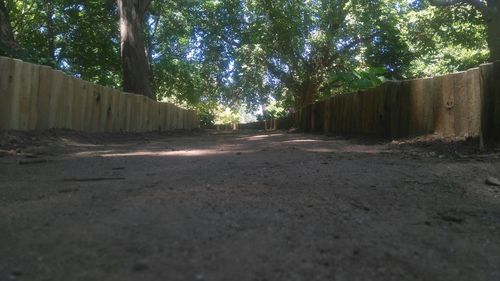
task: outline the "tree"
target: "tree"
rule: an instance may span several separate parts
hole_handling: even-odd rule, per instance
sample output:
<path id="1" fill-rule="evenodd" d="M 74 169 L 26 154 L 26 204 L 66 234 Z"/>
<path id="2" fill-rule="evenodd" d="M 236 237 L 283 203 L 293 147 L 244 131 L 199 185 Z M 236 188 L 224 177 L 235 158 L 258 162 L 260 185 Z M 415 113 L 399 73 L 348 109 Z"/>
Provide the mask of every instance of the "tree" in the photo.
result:
<path id="1" fill-rule="evenodd" d="M 118 8 L 120 19 L 120 29 L 121 57 L 123 72 L 123 90 L 129 92 L 140 94 L 156 99 L 151 87 L 150 71 L 145 45 L 144 34 L 144 18 L 152 0 L 117 0 Z"/>
<path id="2" fill-rule="evenodd" d="M 495 61 L 500 60 L 500 0 L 485 0 L 487 1 L 479 0 L 430 0 L 431 4 L 437 6 L 447 7 L 461 5 L 469 5 L 475 8 L 481 15 L 486 25 L 487 29 L 487 41 L 490 52 L 489 61 Z"/>
<path id="3" fill-rule="evenodd" d="M 4 0 L 0 0 L 0 52 L 3 48 L 6 52 L 11 54 L 16 51 L 19 47 L 18 43 L 15 41 L 13 33 L 10 19 Z"/>
<path id="4" fill-rule="evenodd" d="M 384 13 L 390 8 L 396 8 L 391 1 L 342 0 L 326 1 L 272 1 L 257 0 L 253 1 L 244 1 L 245 19 L 245 34 L 242 38 L 242 52 L 237 61 L 244 73 L 249 75 L 250 80 L 260 80 L 276 93 L 282 93 L 282 97 L 275 97 L 278 101 L 291 95 L 295 102 L 296 109 L 300 109 L 306 105 L 314 102 L 319 95 L 328 96 L 332 95 L 340 73 L 356 70 L 366 70 L 373 66 L 382 66 L 393 75 L 397 75 L 401 66 L 407 63 L 407 48 L 393 24 L 397 15 Z M 263 69 L 258 74 L 249 69 Z M 253 59 L 249 63 L 248 52 Z M 239 78 L 243 81 L 248 80 L 244 77 Z"/>

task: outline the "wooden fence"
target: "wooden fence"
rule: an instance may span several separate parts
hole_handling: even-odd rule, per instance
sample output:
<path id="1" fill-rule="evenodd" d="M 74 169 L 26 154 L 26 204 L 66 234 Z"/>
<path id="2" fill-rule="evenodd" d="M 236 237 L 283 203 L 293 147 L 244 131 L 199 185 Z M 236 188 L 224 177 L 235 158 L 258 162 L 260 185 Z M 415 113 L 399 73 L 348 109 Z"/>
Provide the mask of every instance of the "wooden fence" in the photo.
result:
<path id="1" fill-rule="evenodd" d="M 287 130 L 293 127 L 293 123 L 294 121 L 293 114 L 289 116 L 283 117 L 270 119 L 265 121 L 262 121 L 247 123 L 238 124 L 238 129 L 242 129 L 244 130 L 248 129 L 253 130 Z"/>
<path id="2" fill-rule="evenodd" d="M 181 129 L 192 129 L 198 126 L 198 118 L 195 111 L 181 109 L 169 103 L 157 102 L 144 96 L 128 93 L 124 93 L 117 90 L 101 86 L 66 75 L 62 72 L 54 70 L 49 67 L 27 63 L 14 59 L 0 57 L 0 130 L 37 130 L 53 128 L 63 128 L 89 132 L 135 132 L 158 131 Z"/>
<path id="3" fill-rule="evenodd" d="M 478 136 L 482 134 L 487 137 L 500 139 L 500 61 L 489 64 L 484 64 L 479 67 L 467 71 L 429 78 L 400 81 L 389 81 L 376 88 L 349 94 L 338 95 L 305 107 L 296 114 L 295 119 L 296 126 L 307 132 L 325 132 L 343 134 L 366 134 L 392 138 L 431 134 L 437 134 L 447 137 L 457 137 Z"/>

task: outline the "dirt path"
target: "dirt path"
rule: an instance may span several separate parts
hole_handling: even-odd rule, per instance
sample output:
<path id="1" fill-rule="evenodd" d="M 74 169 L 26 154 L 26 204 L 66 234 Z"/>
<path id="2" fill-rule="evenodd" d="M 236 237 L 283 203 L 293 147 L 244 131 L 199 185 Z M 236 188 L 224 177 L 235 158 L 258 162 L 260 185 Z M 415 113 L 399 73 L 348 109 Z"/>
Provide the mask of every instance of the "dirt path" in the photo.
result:
<path id="1" fill-rule="evenodd" d="M 492 152 L 486 156 L 444 152 L 437 146 L 402 146 L 383 143 L 368 143 L 310 135 L 278 133 L 270 134 L 219 134 L 201 133 L 189 136 L 161 136 L 118 139 L 107 142 L 69 134 L 69 136 L 35 136 L 14 154 L 11 140 L 4 141 L 4 151 L 0 151 L 0 280 L 269 280 L 500 280 L 500 187 L 485 185 L 484 180 L 489 176 L 500 177 L 500 156 Z"/>

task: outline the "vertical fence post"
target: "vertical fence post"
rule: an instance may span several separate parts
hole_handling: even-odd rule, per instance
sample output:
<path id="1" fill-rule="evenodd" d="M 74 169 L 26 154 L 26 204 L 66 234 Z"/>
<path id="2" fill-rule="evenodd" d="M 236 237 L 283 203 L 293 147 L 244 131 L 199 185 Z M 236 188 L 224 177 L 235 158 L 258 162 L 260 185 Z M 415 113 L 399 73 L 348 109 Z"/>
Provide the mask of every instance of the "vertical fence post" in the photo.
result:
<path id="1" fill-rule="evenodd" d="M 73 79 L 73 102 L 71 106 L 73 107 L 72 116 L 72 129 L 82 131 L 84 130 L 85 115 L 86 103 L 86 90 L 85 85 L 82 80 L 78 79 Z"/>
<path id="2" fill-rule="evenodd" d="M 414 136 L 418 135 L 424 131 L 424 104 L 423 81 L 422 79 L 414 79 L 408 81 L 409 99 L 409 113 L 408 111 L 409 119 L 409 135 Z"/>
<path id="3" fill-rule="evenodd" d="M 112 109 L 112 114 L 113 116 L 111 121 L 110 128 L 109 130 L 113 132 L 119 132 L 123 130 L 123 126 L 125 122 L 124 120 L 126 107 L 122 101 L 122 97 L 123 97 L 122 93 L 116 90 L 112 89 L 111 93 L 112 97 L 111 107 Z"/>
<path id="4" fill-rule="evenodd" d="M 453 92 L 453 77 L 450 75 L 445 75 L 436 77 L 434 83 L 435 105 L 435 109 L 436 133 L 440 134 L 446 137 L 453 136 L 455 124 L 454 123 L 454 108 L 455 104 Z"/>
<path id="5" fill-rule="evenodd" d="M 52 71 L 51 78 L 49 82 L 50 104 L 49 106 L 51 110 L 49 112 L 49 128 L 62 128 L 65 122 L 65 109 L 64 94 L 62 91 L 64 77 L 65 75 L 60 71 Z"/>
<path id="6" fill-rule="evenodd" d="M 500 81 L 500 61 L 496 61 L 493 65 L 493 70 L 492 74 L 493 76 L 492 81 L 494 81 L 493 89 L 492 94 L 493 92 L 493 105 L 494 109 L 493 124 L 494 135 L 493 137 L 498 140 L 500 140 Z"/>
<path id="7" fill-rule="evenodd" d="M 12 78 L 11 74 L 12 68 L 12 60 L 4 57 L 0 57 L 0 118 L 0 130 L 10 129 L 10 90 Z"/>
<path id="8" fill-rule="evenodd" d="M 5 125 L 4 129 L 14 129 L 18 130 L 21 129 L 21 122 L 19 119 L 21 109 L 20 106 L 20 92 L 23 91 L 27 83 L 23 85 L 22 76 L 23 66 L 21 61 L 13 59 L 6 59 L 8 60 L 3 67 L 6 71 L 6 80 L 5 89 L 2 89 L 2 118 Z"/>
<path id="9" fill-rule="evenodd" d="M 453 136 L 458 136 L 462 137 L 467 135 L 468 131 L 468 113 L 469 107 L 467 95 L 466 72 L 459 72 L 451 75 L 453 80 L 453 98 L 454 102 L 453 113 L 454 123 L 453 132 Z"/>
<path id="10" fill-rule="evenodd" d="M 132 99 L 132 94 L 128 93 L 122 93 L 122 98 L 123 102 L 122 102 L 125 106 L 125 115 L 126 113 L 124 120 L 124 130 L 128 132 L 132 132 L 133 130 L 133 116 Z"/>
<path id="11" fill-rule="evenodd" d="M 65 118 L 62 123 L 62 128 L 71 129 L 73 129 L 73 111 L 77 109 L 74 106 L 74 78 L 69 76 L 65 74 L 63 80 L 62 89 L 62 93 L 64 97 L 64 108 L 61 110 L 65 111 L 65 115 L 64 113 Z"/>
<path id="12" fill-rule="evenodd" d="M 423 81 L 422 89 L 424 97 L 424 105 L 423 118 L 424 122 L 423 133 L 428 134 L 433 133 L 435 128 L 434 127 L 435 122 L 434 121 L 434 104 L 433 79 L 431 78 L 424 78 Z"/>
<path id="13" fill-rule="evenodd" d="M 480 72 L 478 68 L 467 70 L 466 75 L 466 97 L 465 101 L 466 109 L 465 113 L 463 117 L 461 117 L 465 119 L 464 122 L 467 122 L 467 129 L 466 136 L 479 136 L 481 123 L 481 97 L 480 76 Z"/>

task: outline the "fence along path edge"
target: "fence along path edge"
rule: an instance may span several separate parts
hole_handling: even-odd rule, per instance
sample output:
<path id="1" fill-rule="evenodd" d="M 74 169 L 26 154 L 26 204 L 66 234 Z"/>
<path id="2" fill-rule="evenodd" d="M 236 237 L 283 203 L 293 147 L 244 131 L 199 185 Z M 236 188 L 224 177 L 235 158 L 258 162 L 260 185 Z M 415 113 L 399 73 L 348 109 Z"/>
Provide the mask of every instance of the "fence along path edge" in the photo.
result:
<path id="1" fill-rule="evenodd" d="M 192 129 L 198 127 L 198 117 L 195 111 L 180 108 L 172 104 L 156 101 L 144 96 L 122 92 L 111 88 L 98 85 L 67 75 L 60 71 L 54 70 L 49 67 L 28 63 L 12 58 L 0 57 L 0 130 L 39 130 L 55 128 L 61 128 L 89 132 L 136 132 L 161 131 L 179 129 Z"/>

